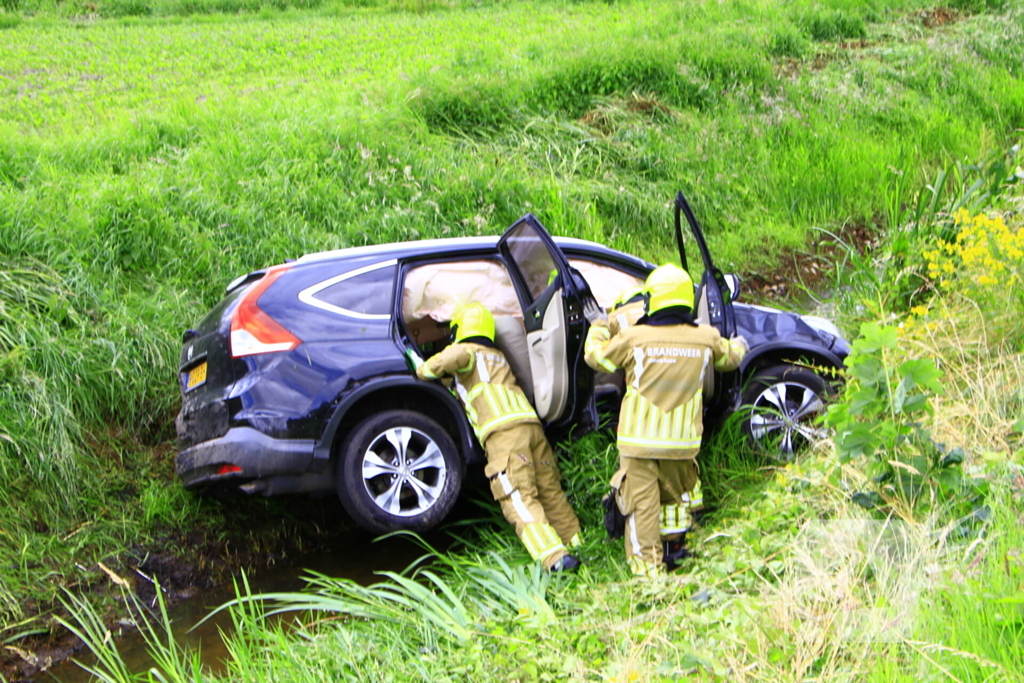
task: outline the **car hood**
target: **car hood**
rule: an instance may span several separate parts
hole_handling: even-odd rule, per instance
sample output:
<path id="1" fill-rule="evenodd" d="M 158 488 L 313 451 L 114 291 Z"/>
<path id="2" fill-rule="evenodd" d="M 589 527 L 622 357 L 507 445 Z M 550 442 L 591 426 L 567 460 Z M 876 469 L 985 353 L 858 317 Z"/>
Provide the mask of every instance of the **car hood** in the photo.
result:
<path id="1" fill-rule="evenodd" d="M 794 314 L 769 307 L 736 303 L 734 309 L 738 334 L 744 336 L 752 349 L 758 346 L 769 344 L 802 342 L 822 347 L 830 351 L 841 359 L 846 357 L 850 350 L 849 345 L 835 325 L 827 319 L 815 316 Z"/>

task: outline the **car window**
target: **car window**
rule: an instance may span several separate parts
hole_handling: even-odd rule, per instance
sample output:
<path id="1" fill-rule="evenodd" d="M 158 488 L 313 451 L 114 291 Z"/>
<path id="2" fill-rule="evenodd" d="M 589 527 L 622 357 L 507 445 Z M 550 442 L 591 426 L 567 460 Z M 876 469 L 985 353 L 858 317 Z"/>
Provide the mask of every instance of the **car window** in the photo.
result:
<path id="1" fill-rule="evenodd" d="M 703 261 L 699 256 L 699 252 L 696 253 L 696 258 L 690 257 L 688 264 L 689 267 L 688 272 L 695 285 L 699 285 L 701 282 L 704 275 L 705 269 Z"/>
<path id="2" fill-rule="evenodd" d="M 495 316 L 513 316 L 522 319 L 522 311 L 507 270 L 498 260 L 479 260 L 437 262 L 414 267 L 406 273 L 402 295 L 402 312 L 405 323 L 428 317 L 440 322 L 449 321 L 458 306 L 471 302 L 483 303 Z"/>
<path id="3" fill-rule="evenodd" d="M 522 310 L 507 269 L 501 262 L 491 259 L 433 262 L 410 268 L 405 274 L 402 290 L 402 322 L 407 333 L 426 358 L 435 353 L 449 343 L 450 331 L 449 322 L 458 306 L 471 302 L 481 303 L 493 314 L 500 330 L 509 321 L 515 322 L 511 327 L 522 332 Z M 519 377 L 521 386 L 527 377 Z"/>
<path id="4" fill-rule="evenodd" d="M 618 299 L 618 295 L 627 287 L 637 287 L 643 285 L 644 279 L 631 273 L 607 264 L 589 260 L 572 258 L 568 261 L 572 267 L 579 271 L 589 285 L 594 296 L 602 307 L 608 308 Z"/>
<path id="5" fill-rule="evenodd" d="M 356 269 L 330 279 L 307 289 L 300 294 L 300 299 L 311 305 L 343 315 L 365 319 L 379 319 L 391 317 L 396 261 L 392 260 Z"/>
<path id="6" fill-rule="evenodd" d="M 538 299 L 558 274 L 558 268 L 549 251 L 547 246 L 532 226 L 525 222 L 507 232 L 506 244 L 510 255 L 519 268 L 527 286 L 532 300 Z"/>

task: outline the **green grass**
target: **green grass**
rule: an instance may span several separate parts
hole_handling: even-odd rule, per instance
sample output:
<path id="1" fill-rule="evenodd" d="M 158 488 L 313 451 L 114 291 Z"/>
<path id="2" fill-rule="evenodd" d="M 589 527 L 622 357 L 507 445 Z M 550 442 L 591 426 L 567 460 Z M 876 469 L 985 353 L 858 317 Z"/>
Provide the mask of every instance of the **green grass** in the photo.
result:
<path id="1" fill-rule="evenodd" d="M 971 5 L 953 24 L 928 28 L 918 14 L 929 4 L 915 0 L 846 2 L 398 3 L 96 3 L 96 11 L 73 4 L 6 0 L 0 18 L 0 436 L 0 501 L 11 511 L 0 534 L 0 609 L 5 626 L 19 623 L 30 600 L 49 605 L 61 587 L 102 578 L 78 571 L 165 527 L 186 527 L 218 513 L 175 488 L 167 454 L 178 397 L 173 373 L 181 331 L 205 312 L 235 275 L 308 252 L 385 241 L 499 232 L 525 211 L 535 211 L 554 233 L 587 237 L 659 262 L 674 255 L 667 204 L 678 188 L 688 192 L 723 268 L 746 274 L 770 271 L 785 250 L 799 249 L 816 229 L 835 231 L 845 223 L 892 228 L 900 223 L 899 196 L 909 196 L 955 160 L 982 158 L 1011 146 L 1024 124 L 1024 16 L 1018 3 Z M 747 482 L 749 464 L 708 473 Z M 579 485 L 581 500 L 593 501 L 604 479 Z"/>

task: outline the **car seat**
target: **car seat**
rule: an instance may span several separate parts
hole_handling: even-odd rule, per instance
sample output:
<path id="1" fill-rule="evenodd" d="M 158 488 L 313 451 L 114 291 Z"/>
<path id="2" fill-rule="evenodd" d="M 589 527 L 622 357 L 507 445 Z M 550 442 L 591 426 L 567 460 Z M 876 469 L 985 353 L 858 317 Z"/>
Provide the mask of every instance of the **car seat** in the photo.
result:
<path id="1" fill-rule="evenodd" d="M 503 352 L 518 383 L 532 405 L 535 405 L 535 398 L 532 371 L 529 355 L 526 333 L 522 321 L 512 316 L 500 315 L 494 317 L 495 325 L 495 345 Z"/>

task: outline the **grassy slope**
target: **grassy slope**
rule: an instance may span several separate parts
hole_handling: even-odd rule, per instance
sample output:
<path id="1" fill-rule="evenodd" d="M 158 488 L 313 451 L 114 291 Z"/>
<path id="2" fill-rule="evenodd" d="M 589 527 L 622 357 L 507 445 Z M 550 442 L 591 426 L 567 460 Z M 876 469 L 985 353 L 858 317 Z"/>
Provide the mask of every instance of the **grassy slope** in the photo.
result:
<path id="1" fill-rule="evenodd" d="M 178 333 L 217 298 L 222 285 L 240 272 L 310 251 L 370 242 L 499 231 L 527 208 L 535 210 L 554 232 L 598 239 L 657 261 L 672 254 L 665 203 L 677 187 L 692 194 L 721 261 L 744 273 L 771 267 L 778 250 L 800 246 L 814 228 L 834 229 L 843 222 L 882 223 L 900 201 L 897 178 L 912 189 L 946 160 L 1006 148 L 1024 122 L 1022 18 L 1012 4 L 1008 14 L 962 15 L 955 24 L 932 28 L 915 12 L 923 2 L 879 2 L 514 4 L 410 13 L 326 7 L 316 14 L 67 22 L 47 13 L 1 22 L 0 69 L 5 96 L 0 101 L 0 270 L 0 482 L 8 511 L 0 541 L 4 622 L 11 625 L 24 615 L 25 598 L 47 600 L 58 586 L 96 577 L 92 562 L 161 524 L 189 525 L 202 505 L 166 483 L 170 463 L 151 449 L 168 441 L 176 398 L 173 369 Z"/>

